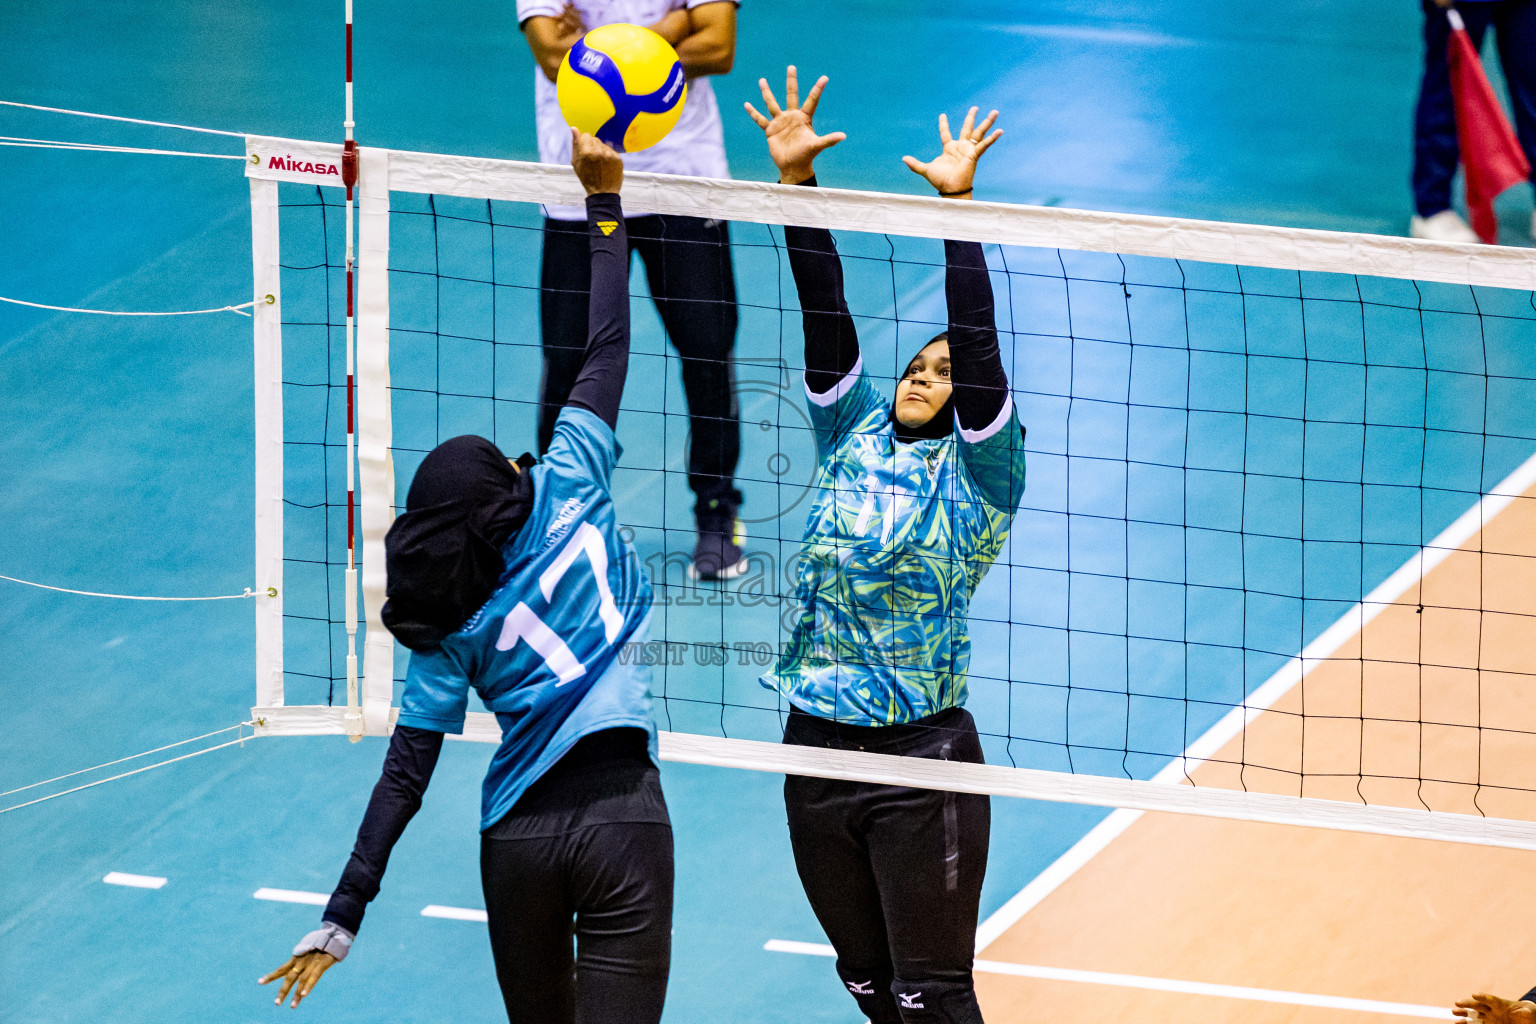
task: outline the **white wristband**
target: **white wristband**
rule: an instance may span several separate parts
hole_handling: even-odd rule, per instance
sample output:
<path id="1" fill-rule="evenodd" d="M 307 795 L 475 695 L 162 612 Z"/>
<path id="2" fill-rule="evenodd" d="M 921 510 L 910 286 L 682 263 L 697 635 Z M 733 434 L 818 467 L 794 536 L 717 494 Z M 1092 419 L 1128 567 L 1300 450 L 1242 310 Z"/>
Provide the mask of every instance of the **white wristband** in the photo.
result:
<path id="1" fill-rule="evenodd" d="M 333 922 L 325 922 L 321 928 L 308 934 L 293 950 L 293 955 L 298 956 L 314 951 L 326 952 L 339 962 L 345 959 L 356 935 Z"/>

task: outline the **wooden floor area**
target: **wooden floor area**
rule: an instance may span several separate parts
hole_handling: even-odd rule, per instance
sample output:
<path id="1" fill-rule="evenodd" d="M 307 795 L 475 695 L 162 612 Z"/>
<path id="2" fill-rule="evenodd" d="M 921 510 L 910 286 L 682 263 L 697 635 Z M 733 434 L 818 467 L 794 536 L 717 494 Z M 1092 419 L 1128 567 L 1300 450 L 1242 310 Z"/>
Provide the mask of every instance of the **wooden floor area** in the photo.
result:
<path id="1" fill-rule="evenodd" d="M 1474 989 L 1519 996 L 1536 978 L 1536 853 L 1293 827 L 1151 813 L 1141 816 L 981 952 L 985 960 L 1445 1008 Z M 1290 690 L 1193 775 L 1194 783 L 1254 790 L 1536 820 L 1536 487 L 1512 501 Z M 977 982 L 987 1020 L 1231 1024 L 1400 1021 L 1409 1015 L 980 973 Z"/>

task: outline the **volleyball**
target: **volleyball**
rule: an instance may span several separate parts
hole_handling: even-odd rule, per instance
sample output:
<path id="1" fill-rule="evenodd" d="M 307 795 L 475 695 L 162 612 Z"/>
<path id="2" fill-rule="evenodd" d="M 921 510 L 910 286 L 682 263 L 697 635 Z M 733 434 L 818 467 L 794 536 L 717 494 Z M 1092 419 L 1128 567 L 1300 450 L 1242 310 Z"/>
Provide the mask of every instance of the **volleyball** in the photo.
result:
<path id="1" fill-rule="evenodd" d="M 619 23 L 593 28 L 567 52 L 557 76 L 556 87 L 558 104 L 568 124 L 603 141 L 621 152 L 636 152 L 653 146 L 667 135 L 679 119 L 687 94 L 683 70 L 673 47 L 655 32 L 640 26 Z"/>

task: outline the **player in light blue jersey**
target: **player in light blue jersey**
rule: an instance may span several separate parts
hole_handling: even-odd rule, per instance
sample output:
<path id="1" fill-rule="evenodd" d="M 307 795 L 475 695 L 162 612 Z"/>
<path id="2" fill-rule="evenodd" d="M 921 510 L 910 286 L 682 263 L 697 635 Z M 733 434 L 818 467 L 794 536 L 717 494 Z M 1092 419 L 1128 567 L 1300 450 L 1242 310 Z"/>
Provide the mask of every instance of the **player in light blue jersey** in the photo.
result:
<path id="1" fill-rule="evenodd" d="M 803 312 L 807 393 L 817 446 L 816 488 L 798 568 L 798 619 L 783 657 L 763 681 L 790 701 L 785 743 L 975 762 L 983 760 L 977 729 L 964 704 L 970 649 L 968 619 L 971 597 L 1006 539 L 1025 487 L 1023 438 L 997 344 L 990 280 L 980 244 L 946 241 L 948 331 L 931 340 L 910 361 L 890 402 L 864 374 L 855 327 L 843 294 L 841 265 L 830 231 L 787 226 L 784 236 Z M 989 840 L 989 804 L 986 796 L 790 776 L 784 789 L 796 866 L 813 909 L 837 952 L 837 972 L 872 1024 L 980 1024 L 972 973 L 977 914 Z M 815 186 L 813 158 L 845 136 L 817 136 L 810 121 L 826 81 L 821 78 L 800 105 L 795 70 L 790 67 L 783 109 L 761 80 L 768 115 L 746 108 L 762 129 L 782 183 Z M 941 114 L 942 153 L 930 163 L 904 159 L 948 199 L 970 200 L 976 161 L 996 139 L 994 111 L 978 125 L 973 107 L 956 138 Z"/>
<path id="2" fill-rule="evenodd" d="M 423 460 L 386 542 L 389 583 L 383 621 L 412 652 L 396 730 L 348 865 L 323 914 L 322 927 L 304 938 L 289 961 L 261 981 L 283 979 L 278 1004 L 292 991 L 295 1007 L 325 971 L 348 953 L 369 901 L 377 894 L 390 851 L 420 804 L 446 734 L 463 732 L 470 688 L 496 717 L 503 733 L 483 784 L 481 870 L 493 954 L 509 1020 L 539 1024 L 591 1021 L 654 1024 L 660 1019 L 669 966 L 673 878 L 672 833 L 657 770 L 649 671 L 638 659 L 619 656 L 624 645 L 646 642 L 652 594 L 633 547 L 619 536 L 609 485 L 620 451 L 614 432 L 629 356 L 628 250 L 620 201 L 624 163 L 606 144 L 573 132 L 573 167 L 586 189 L 592 282 L 586 356 L 542 463 L 525 456 L 514 465 L 486 439 L 464 436 L 442 443 Z"/>

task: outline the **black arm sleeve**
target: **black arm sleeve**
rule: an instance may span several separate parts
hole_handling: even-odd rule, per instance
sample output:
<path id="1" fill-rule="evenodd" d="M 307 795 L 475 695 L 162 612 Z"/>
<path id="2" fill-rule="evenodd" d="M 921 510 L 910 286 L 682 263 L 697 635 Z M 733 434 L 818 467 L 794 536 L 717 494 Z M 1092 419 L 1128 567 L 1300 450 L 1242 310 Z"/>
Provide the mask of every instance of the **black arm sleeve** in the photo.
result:
<path id="1" fill-rule="evenodd" d="M 844 293 L 842 268 L 831 233 L 826 229 L 786 226 L 785 235 L 790 264 L 802 307 L 805 350 L 805 374 L 807 386 L 813 393 L 822 394 L 833 389 L 858 363 L 859 349 L 854 322 L 848 310 Z M 814 187 L 816 183 L 814 176 L 801 184 Z"/>
<path id="2" fill-rule="evenodd" d="M 960 428 L 975 431 L 991 425 L 1004 408 L 1008 395 L 1008 381 L 1000 355 L 995 324 L 993 293 L 981 245 L 975 242 L 945 241 L 946 265 L 946 296 L 949 314 L 949 341 L 955 412 Z"/>
<path id="3" fill-rule="evenodd" d="M 355 934 L 359 928 L 367 905 L 377 894 L 393 847 L 418 809 L 437 762 L 443 741 L 442 733 L 400 725 L 394 732 L 379 781 L 374 788 L 350 858 L 322 916 L 324 921 L 333 922 Z"/>
<path id="4" fill-rule="evenodd" d="M 1520 998 L 1523 1001 L 1532 1002 L 1536 1002 L 1536 987 L 1534 987 Z"/>
<path id="5" fill-rule="evenodd" d="M 569 395 L 567 404 L 587 410 L 601 418 L 611 429 L 615 428 L 626 377 L 630 352 L 629 257 L 626 229 L 618 193 L 601 193 L 587 197 L 591 276 L 588 340 L 583 365 Z"/>

